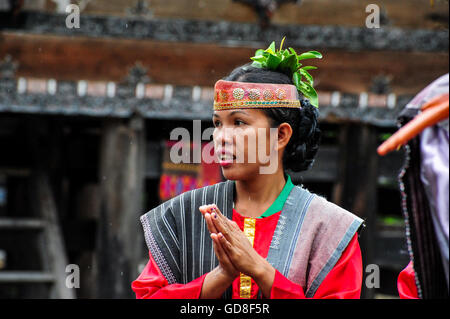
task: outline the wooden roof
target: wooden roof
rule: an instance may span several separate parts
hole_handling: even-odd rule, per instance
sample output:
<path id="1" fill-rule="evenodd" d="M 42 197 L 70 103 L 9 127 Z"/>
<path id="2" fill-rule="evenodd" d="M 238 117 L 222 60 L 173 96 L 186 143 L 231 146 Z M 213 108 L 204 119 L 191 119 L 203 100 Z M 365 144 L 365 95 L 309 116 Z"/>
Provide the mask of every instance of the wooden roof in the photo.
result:
<path id="1" fill-rule="evenodd" d="M 365 28 L 366 4 L 358 0 L 339 1 L 329 0 L 301 1 L 301 5 L 284 4 L 273 14 L 271 27 L 263 28 L 259 25 L 256 13 L 249 7 L 231 0 L 212 1 L 196 0 L 161 0 L 149 1 L 103 0 L 88 1 L 81 14 L 81 28 L 69 29 L 65 26 L 66 13 L 49 0 L 26 2 L 10 24 L 0 32 L 0 60 L 10 55 L 17 64 L 13 76 L 0 78 L 1 112 L 36 112 L 62 114 L 83 114 L 95 116 L 128 116 L 134 112 L 140 112 L 147 118 L 196 118 L 209 119 L 211 110 L 211 89 L 216 81 L 228 74 L 233 68 L 249 62 L 256 49 L 265 47 L 272 41 L 287 37 L 287 44 L 299 51 L 320 50 L 325 58 L 312 62 L 320 69 L 312 71 L 320 98 L 322 119 L 331 120 L 355 120 L 386 125 L 394 125 L 396 109 L 403 107 L 409 99 L 431 82 L 448 71 L 448 5 L 438 1 L 433 4 L 419 0 L 378 1 L 382 14 L 382 27 L 378 29 Z M 130 69 L 137 64 L 141 65 L 147 81 L 138 80 L 123 84 Z"/>

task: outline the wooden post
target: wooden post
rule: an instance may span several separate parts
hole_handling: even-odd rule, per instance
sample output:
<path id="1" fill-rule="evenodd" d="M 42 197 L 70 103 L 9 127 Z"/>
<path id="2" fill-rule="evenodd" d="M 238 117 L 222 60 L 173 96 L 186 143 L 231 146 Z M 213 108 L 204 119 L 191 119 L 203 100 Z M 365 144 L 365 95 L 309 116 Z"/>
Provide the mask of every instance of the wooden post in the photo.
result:
<path id="1" fill-rule="evenodd" d="M 98 298 L 130 298 L 134 297 L 131 287 L 131 283 L 138 275 L 137 268 L 141 254 L 141 249 L 143 238 L 142 231 L 139 220 L 139 216 L 144 213 L 142 209 L 144 181 L 145 137 L 144 120 L 138 116 L 126 121 L 111 119 L 105 121 L 102 134 L 99 174 L 100 186 L 100 217 L 98 225 L 96 255 L 98 262 Z"/>
<path id="2" fill-rule="evenodd" d="M 365 279 L 366 275 L 365 270 L 367 265 L 374 263 L 374 248 L 377 204 L 377 173 L 378 157 L 376 152 L 377 144 L 377 137 L 375 128 L 371 126 L 362 124 L 347 124 L 343 125 L 340 137 L 340 155 L 339 164 L 338 181 L 334 188 L 333 201 L 338 205 L 357 215 L 365 220 L 366 227 L 362 229 L 361 235 L 359 239 L 363 260 L 363 271 L 362 298 L 373 298 L 375 293 L 374 289 L 368 289 L 365 284 Z"/>

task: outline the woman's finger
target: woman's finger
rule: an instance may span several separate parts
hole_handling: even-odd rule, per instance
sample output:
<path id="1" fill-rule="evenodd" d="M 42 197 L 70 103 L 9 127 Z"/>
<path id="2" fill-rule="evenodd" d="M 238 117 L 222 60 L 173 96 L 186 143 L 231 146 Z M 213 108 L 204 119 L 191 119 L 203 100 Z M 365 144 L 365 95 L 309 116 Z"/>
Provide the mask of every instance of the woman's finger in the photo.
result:
<path id="1" fill-rule="evenodd" d="M 207 213 L 205 213 L 204 218 L 206 222 L 207 226 L 207 227 L 210 233 L 216 233 L 218 232 L 212 220 L 212 218 L 211 214 Z"/>
<path id="2" fill-rule="evenodd" d="M 207 212 L 206 205 L 202 205 L 204 206 L 200 206 L 199 209 L 199 211 L 202 213 L 203 217 L 206 212 Z"/>
<path id="3" fill-rule="evenodd" d="M 203 215 L 206 213 L 211 213 L 212 206 L 213 207 L 215 206 L 212 204 L 209 205 L 203 205 L 199 207 L 199 210 L 202 214 Z"/>
<path id="4" fill-rule="evenodd" d="M 212 204 L 210 208 L 212 211 L 213 212 L 217 213 L 220 216 L 218 217 L 226 218 L 221 212 L 219 208 L 216 206 L 218 205 Z"/>
<path id="5" fill-rule="evenodd" d="M 213 210 L 212 215 L 211 213 L 212 220 L 218 232 L 220 232 L 229 240 L 231 240 L 230 235 L 230 229 L 228 225 L 228 219 L 219 215 Z"/>
<path id="6" fill-rule="evenodd" d="M 232 251 L 233 247 L 232 245 L 227 239 L 220 231 L 217 235 L 218 239 L 218 240 L 226 254 L 230 257 L 232 255 Z"/>
<path id="7" fill-rule="evenodd" d="M 210 235 L 213 241 L 213 247 L 215 251 L 216 255 L 218 259 L 221 264 L 226 264 L 231 263 L 219 239 L 218 234 L 214 233 L 211 233 Z"/>

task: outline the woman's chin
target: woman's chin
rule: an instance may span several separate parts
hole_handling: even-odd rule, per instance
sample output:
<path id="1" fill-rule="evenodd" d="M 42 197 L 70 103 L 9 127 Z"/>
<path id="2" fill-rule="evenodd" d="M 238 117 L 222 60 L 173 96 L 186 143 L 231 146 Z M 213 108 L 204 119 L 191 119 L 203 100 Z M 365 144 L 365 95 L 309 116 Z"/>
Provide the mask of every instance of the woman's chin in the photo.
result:
<path id="1" fill-rule="evenodd" d="M 223 176 L 228 180 L 248 180 L 250 176 L 254 175 L 254 171 L 253 169 L 249 170 L 247 166 L 247 168 L 242 167 L 242 166 L 235 163 L 231 163 L 233 164 L 225 165 L 221 165 L 222 171 Z"/>
<path id="2" fill-rule="evenodd" d="M 228 180 L 234 180 L 234 178 L 233 178 L 236 174 L 235 170 L 233 170 L 233 166 L 232 164 L 230 165 L 221 165 L 222 173 L 224 177 Z"/>

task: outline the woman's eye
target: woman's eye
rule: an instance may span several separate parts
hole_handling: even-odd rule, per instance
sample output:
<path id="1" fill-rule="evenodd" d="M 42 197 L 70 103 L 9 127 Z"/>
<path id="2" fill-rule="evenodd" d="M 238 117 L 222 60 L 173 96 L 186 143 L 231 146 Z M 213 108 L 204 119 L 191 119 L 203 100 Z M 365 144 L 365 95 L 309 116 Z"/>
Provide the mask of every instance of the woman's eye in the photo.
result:
<path id="1" fill-rule="evenodd" d="M 235 125 L 239 126 L 242 125 L 247 124 L 241 120 L 235 120 Z"/>
<path id="2" fill-rule="evenodd" d="M 213 123 L 215 127 L 221 126 L 220 125 L 220 121 L 214 121 Z"/>

